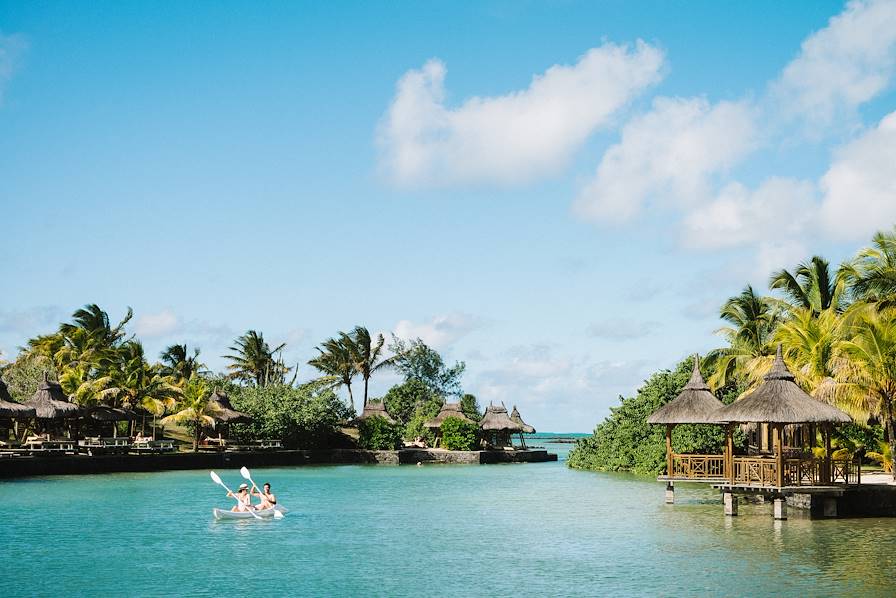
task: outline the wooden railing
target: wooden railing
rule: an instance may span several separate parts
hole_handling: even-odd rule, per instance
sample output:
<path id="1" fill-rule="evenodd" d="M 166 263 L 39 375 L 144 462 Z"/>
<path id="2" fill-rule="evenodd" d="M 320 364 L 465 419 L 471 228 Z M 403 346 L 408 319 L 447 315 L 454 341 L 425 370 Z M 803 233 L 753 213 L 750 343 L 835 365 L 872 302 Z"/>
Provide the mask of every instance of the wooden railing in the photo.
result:
<path id="1" fill-rule="evenodd" d="M 783 486 L 812 486 L 832 484 L 857 484 L 861 482 L 859 464 L 848 460 L 831 461 L 830 475 L 826 475 L 826 460 L 809 457 L 784 459 Z M 730 473 L 727 469 L 725 455 L 672 454 L 672 468 L 670 477 L 679 480 L 730 480 Z M 733 482 L 738 485 L 769 487 L 778 487 L 777 464 L 775 458 L 735 456 L 733 460 L 734 473 Z"/>
<path id="2" fill-rule="evenodd" d="M 672 478 L 701 480 L 710 479 L 724 479 L 725 475 L 725 457 L 721 455 L 674 454 L 672 456 Z"/>

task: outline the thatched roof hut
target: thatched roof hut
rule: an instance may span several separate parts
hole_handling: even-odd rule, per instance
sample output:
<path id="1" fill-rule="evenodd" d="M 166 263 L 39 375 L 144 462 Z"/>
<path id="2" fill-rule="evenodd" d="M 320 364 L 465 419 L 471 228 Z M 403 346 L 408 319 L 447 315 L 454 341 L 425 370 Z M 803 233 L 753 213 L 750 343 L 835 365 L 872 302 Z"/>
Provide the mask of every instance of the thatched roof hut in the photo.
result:
<path id="1" fill-rule="evenodd" d="M 659 408 L 647 418 L 647 424 L 662 424 L 717 423 L 715 413 L 725 405 L 712 394 L 699 369 L 699 356 L 695 354 L 693 369 L 690 379 L 681 392 L 676 398 Z"/>
<path id="2" fill-rule="evenodd" d="M 381 417 L 391 424 L 395 424 L 396 422 L 388 413 L 383 402 L 381 401 L 369 401 L 364 408 L 362 414 L 346 423 L 351 426 L 357 426 L 360 421 L 370 417 L 377 416 Z"/>
<path id="3" fill-rule="evenodd" d="M 0 378 L 0 417 L 9 418 L 28 418 L 36 416 L 34 408 L 14 401 L 8 391 L 6 384 Z"/>
<path id="4" fill-rule="evenodd" d="M 43 381 L 33 396 L 23 404 L 35 409 L 35 415 L 37 419 L 51 420 L 77 417 L 80 411 L 79 406 L 69 401 L 58 383 L 50 381 L 45 373 Z"/>
<path id="5" fill-rule="evenodd" d="M 490 404 L 486 409 L 482 419 L 479 423 L 480 429 L 487 431 L 503 431 L 522 432 L 522 426 L 518 423 L 513 421 L 509 416 L 505 406 L 501 405 L 497 406 Z"/>
<path id="6" fill-rule="evenodd" d="M 753 422 L 787 424 L 804 423 L 847 423 L 852 420 L 846 413 L 837 408 L 812 398 L 797 385 L 793 375 L 787 368 L 782 356 L 781 346 L 779 344 L 772 368 L 757 389 L 740 399 L 716 412 L 713 417 L 717 423 L 740 423 Z"/>
<path id="7" fill-rule="evenodd" d="M 87 409 L 85 415 L 89 418 L 99 422 L 135 421 L 138 417 L 137 413 L 129 409 L 123 408 L 115 408 L 104 405 L 98 405 Z"/>
<path id="8" fill-rule="evenodd" d="M 521 426 L 521 432 L 528 434 L 533 434 L 536 432 L 535 428 L 530 425 L 526 424 L 522 419 L 515 404 L 512 411 L 510 415 L 510 419 Z"/>
<path id="9" fill-rule="evenodd" d="M 213 393 L 209 398 L 209 402 L 214 404 L 217 408 L 216 413 L 212 416 L 219 422 L 227 424 L 234 423 L 248 423 L 252 421 L 252 416 L 235 410 L 230 402 L 228 395 L 223 391 L 221 391 L 216 388 Z"/>
<path id="10" fill-rule="evenodd" d="M 424 423 L 424 426 L 431 429 L 436 429 L 440 428 L 443 421 L 449 417 L 454 417 L 469 423 L 475 423 L 463 413 L 460 407 L 460 403 L 449 403 L 444 403 L 439 412 L 434 418 Z"/>

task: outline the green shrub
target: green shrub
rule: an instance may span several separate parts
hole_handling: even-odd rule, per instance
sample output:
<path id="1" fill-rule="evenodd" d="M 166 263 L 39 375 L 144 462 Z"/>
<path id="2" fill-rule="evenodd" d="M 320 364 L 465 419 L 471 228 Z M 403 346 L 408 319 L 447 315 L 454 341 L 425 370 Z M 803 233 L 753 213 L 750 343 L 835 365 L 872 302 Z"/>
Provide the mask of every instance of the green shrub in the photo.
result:
<path id="1" fill-rule="evenodd" d="M 478 428 L 475 424 L 467 422 L 457 417 L 447 417 L 441 424 L 442 443 L 441 447 L 450 450 L 458 450 L 465 451 L 476 449 Z"/>
<path id="2" fill-rule="evenodd" d="M 401 444 L 401 434 L 400 427 L 387 421 L 386 419 L 380 416 L 374 416 L 363 419 L 358 425 L 359 433 L 359 445 L 362 449 L 373 450 L 391 450 L 399 448 Z"/>

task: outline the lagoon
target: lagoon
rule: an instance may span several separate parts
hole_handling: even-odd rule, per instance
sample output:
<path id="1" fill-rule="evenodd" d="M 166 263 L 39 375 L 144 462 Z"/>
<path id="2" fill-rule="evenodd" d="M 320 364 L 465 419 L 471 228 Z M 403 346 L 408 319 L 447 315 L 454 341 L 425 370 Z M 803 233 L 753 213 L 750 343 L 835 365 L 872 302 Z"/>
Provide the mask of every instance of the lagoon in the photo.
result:
<path id="1" fill-rule="evenodd" d="M 896 526 L 891 518 L 811 521 L 793 508 L 787 522 L 773 522 L 767 505 L 744 505 L 738 518 L 724 518 L 717 493 L 700 485 L 678 487 L 675 506 L 663 504 L 663 486 L 646 477 L 569 470 L 563 461 L 568 445 L 548 445 L 561 454 L 561 462 L 519 465 L 465 466 L 326 466 L 252 470 L 257 482 L 270 481 L 281 502 L 293 511 L 282 521 L 214 522 L 210 508 L 229 504 L 205 471 L 34 478 L 0 482 L 0 502 L 16 512 L 3 524 L 5 547 L 0 566 L 6 595 L 209 595 L 257 593 L 303 595 L 449 596 L 469 594 L 579 596 L 608 595 L 836 595 L 891 596 L 896 592 Z M 231 485 L 241 481 L 236 470 L 217 472 Z"/>

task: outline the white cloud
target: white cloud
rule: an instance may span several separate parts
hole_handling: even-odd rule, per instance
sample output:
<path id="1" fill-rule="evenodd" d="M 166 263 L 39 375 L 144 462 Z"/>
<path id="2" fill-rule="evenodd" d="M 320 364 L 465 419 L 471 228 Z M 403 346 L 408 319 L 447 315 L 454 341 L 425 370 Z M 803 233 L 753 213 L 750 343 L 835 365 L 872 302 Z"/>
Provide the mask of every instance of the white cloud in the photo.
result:
<path id="1" fill-rule="evenodd" d="M 621 141 L 606 151 L 593 178 L 583 189 L 573 206 L 576 213 L 587 219 L 606 222 L 623 222 L 636 216 L 647 199 L 670 199 L 680 204 L 693 205 L 711 195 L 711 176 L 729 169 L 757 145 L 754 109 L 747 102 L 721 102 L 713 105 L 703 98 L 673 98 L 659 97 L 654 100 L 651 111 L 630 121 L 623 129 Z"/>
<path id="2" fill-rule="evenodd" d="M 414 339 L 419 338 L 428 345 L 437 349 L 448 347 L 473 330 L 480 324 L 478 319 L 468 314 L 460 313 L 454 313 L 432 317 L 428 322 L 416 323 L 409 320 L 402 320 L 397 323 L 392 331 L 395 336 L 402 339 Z"/>
<path id="3" fill-rule="evenodd" d="M 816 208 L 814 201 L 814 185 L 806 181 L 774 177 L 766 180 L 754 191 L 739 183 L 732 183 L 726 186 L 713 201 L 692 211 L 684 219 L 682 235 L 682 241 L 685 246 L 702 249 L 727 248 L 755 244 L 760 242 L 794 238 L 803 234 L 811 221 Z"/>
<path id="4" fill-rule="evenodd" d="M 421 69 L 409 71 L 399 80 L 395 97 L 379 127 L 380 167 L 390 180 L 400 185 L 444 185 L 476 183 L 518 184 L 557 172 L 594 131 L 608 122 L 611 116 L 645 88 L 659 81 L 664 58 L 661 50 L 640 41 L 633 47 L 606 43 L 585 53 L 574 66 L 556 65 L 534 78 L 528 88 L 497 97 L 472 97 L 456 108 L 446 106 L 444 84 L 446 68 L 440 60 L 430 60 Z"/>
<path id="5" fill-rule="evenodd" d="M 135 331 L 138 337 L 154 338 L 167 336 L 181 328 L 178 317 L 169 309 L 165 309 L 159 312 L 141 315 L 136 319 L 135 326 Z"/>
<path id="6" fill-rule="evenodd" d="M 876 128 L 870 130 L 835 153 L 835 160 L 821 180 L 823 199 L 821 210 L 821 218 L 825 231 L 833 237 L 848 239 L 863 239 L 875 231 L 890 227 L 896 220 L 896 111 L 884 118 Z"/>
<path id="7" fill-rule="evenodd" d="M 657 330 L 660 326 L 660 322 L 650 321 L 641 321 L 619 318 L 618 318 L 590 324 L 587 328 L 587 333 L 591 336 L 598 338 L 620 341 L 642 338 L 649 335 Z"/>
<path id="8" fill-rule="evenodd" d="M 0 32 L 0 105 L 2 105 L 4 93 L 7 81 L 11 78 L 18 67 L 20 62 L 21 56 L 27 48 L 27 42 L 25 37 L 20 34 L 5 35 Z"/>
<path id="9" fill-rule="evenodd" d="M 810 125 L 827 124 L 842 112 L 850 113 L 858 106 L 876 96 L 890 84 L 896 65 L 896 3 L 891 0 L 850 2 L 842 13 L 831 18 L 827 26 L 807 38 L 802 44 L 800 53 L 784 70 L 780 78 L 772 87 L 772 92 L 789 114 L 805 118 Z"/>

